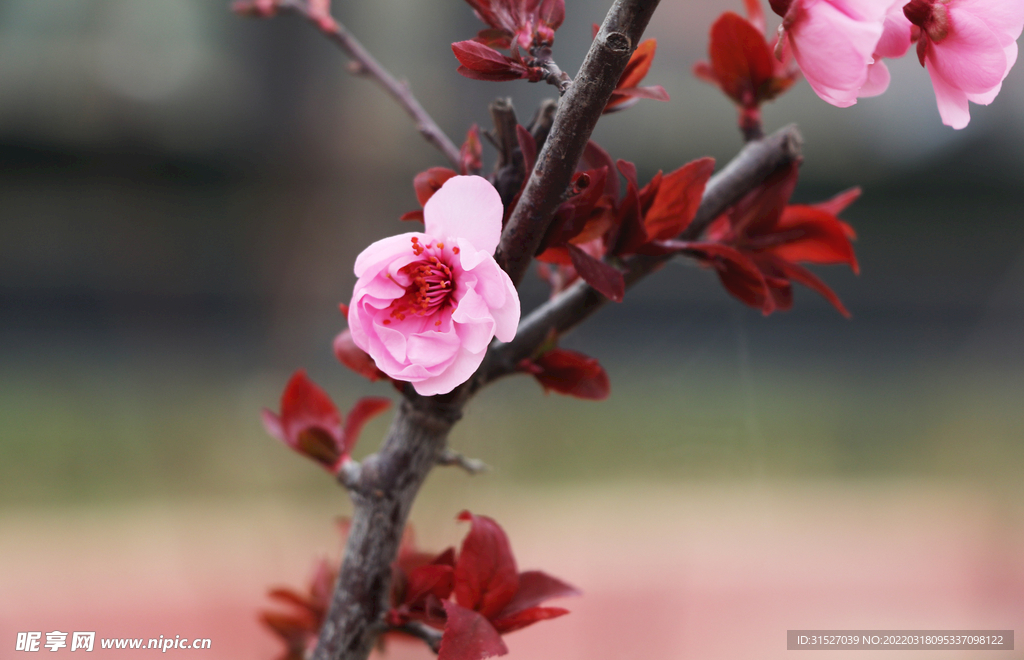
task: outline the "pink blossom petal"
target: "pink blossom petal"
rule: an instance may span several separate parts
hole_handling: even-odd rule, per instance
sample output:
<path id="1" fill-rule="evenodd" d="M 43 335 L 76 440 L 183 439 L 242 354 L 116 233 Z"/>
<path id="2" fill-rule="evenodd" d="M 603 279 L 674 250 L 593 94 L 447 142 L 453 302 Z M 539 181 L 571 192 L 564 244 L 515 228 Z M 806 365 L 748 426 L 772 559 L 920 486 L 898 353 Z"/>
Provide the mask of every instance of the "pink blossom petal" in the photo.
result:
<path id="1" fill-rule="evenodd" d="M 369 271 L 382 269 L 384 265 L 392 260 L 399 254 L 406 252 L 412 253 L 411 244 L 411 237 L 416 236 L 423 240 L 428 237 L 420 233 L 405 233 L 376 241 L 362 251 L 355 261 L 354 270 L 356 277 L 361 277 Z"/>
<path id="2" fill-rule="evenodd" d="M 950 5 L 950 20 L 952 25 L 946 38 L 939 43 L 931 42 L 926 56 L 929 66 L 950 85 L 968 93 L 984 93 L 1000 83 L 1007 71 L 1005 49 L 996 35 L 986 23 L 969 12 L 955 11 L 956 5 Z"/>
<path id="3" fill-rule="evenodd" d="M 886 91 L 890 82 L 890 73 L 885 63 L 880 58 L 868 68 L 868 75 L 867 80 L 858 93 L 858 97 L 863 98 L 876 96 L 880 95 Z"/>
<path id="4" fill-rule="evenodd" d="M 943 123 L 955 129 L 961 129 L 967 126 L 970 120 L 968 101 L 966 93 L 948 83 L 930 67 L 928 67 L 936 97 L 938 107 Z"/>
<path id="5" fill-rule="evenodd" d="M 461 339 L 456 332 L 449 331 L 447 332 L 427 331 L 411 335 L 408 341 L 407 358 L 410 362 L 424 364 L 440 364 L 454 358 L 458 352 Z"/>
<path id="6" fill-rule="evenodd" d="M 463 345 L 468 351 L 475 353 L 485 350 L 494 334 L 494 328 L 495 324 L 488 307 L 482 296 L 471 290 L 459 303 L 458 307 L 452 315 L 452 319 L 456 326 L 456 331 Z"/>
<path id="7" fill-rule="evenodd" d="M 822 0 L 804 8 L 789 32 L 790 44 L 797 62 L 812 88 L 824 100 L 839 107 L 847 107 L 856 103 L 857 92 L 865 84 L 868 74 L 868 66 L 874 62 L 873 53 L 883 31 L 882 22 L 858 20 L 848 15 L 825 0 Z"/>
<path id="8" fill-rule="evenodd" d="M 912 25 L 903 12 L 904 0 L 898 0 L 890 9 L 885 16 L 882 35 L 875 49 L 875 56 L 893 59 L 903 57 L 909 49 L 912 42 Z"/>
<path id="9" fill-rule="evenodd" d="M 450 366 L 439 375 L 414 382 L 413 386 L 417 393 L 423 396 L 429 396 L 449 393 L 456 387 L 466 381 L 477 369 L 483 361 L 485 350 L 474 354 L 461 346 L 459 352 Z"/>
<path id="10" fill-rule="evenodd" d="M 1020 36 L 1024 27 L 1024 4 L 1018 0 L 956 0 L 955 5 L 951 3 L 949 8 L 955 9 L 956 13 L 967 12 L 982 20 L 999 36 L 1004 44 L 1017 40 Z"/>
<path id="11" fill-rule="evenodd" d="M 502 218 L 504 210 L 499 194 L 487 180 L 477 176 L 456 176 L 447 180 L 442 186 L 427 202 L 424 208 L 424 218 L 426 233 L 441 241 L 467 239 L 476 249 L 492 255 L 500 239 Z"/>
<path id="12" fill-rule="evenodd" d="M 483 296 L 491 310 L 495 323 L 495 335 L 500 341 L 507 342 L 513 339 L 517 330 L 521 314 L 520 301 L 516 290 L 509 277 L 492 259 L 486 267 L 487 273 L 481 274 L 480 281 L 474 288 Z"/>

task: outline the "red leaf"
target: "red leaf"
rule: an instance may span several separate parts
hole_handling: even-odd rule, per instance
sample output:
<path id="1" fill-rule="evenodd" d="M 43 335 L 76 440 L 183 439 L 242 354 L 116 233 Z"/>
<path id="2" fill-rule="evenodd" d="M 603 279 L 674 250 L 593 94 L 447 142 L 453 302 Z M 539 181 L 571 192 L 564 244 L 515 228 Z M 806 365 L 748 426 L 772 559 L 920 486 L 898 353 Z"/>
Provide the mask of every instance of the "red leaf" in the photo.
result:
<path id="1" fill-rule="evenodd" d="M 564 0 L 542 0 L 538 13 L 539 20 L 553 30 L 557 30 L 561 25 L 564 20 L 565 13 Z"/>
<path id="2" fill-rule="evenodd" d="M 625 291 L 625 283 L 622 273 L 612 266 L 591 256 L 575 245 L 570 243 L 567 247 L 573 266 L 577 272 L 588 284 L 614 302 L 622 302 Z"/>
<path id="3" fill-rule="evenodd" d="M 497 81 L 521 79 L 528 76 L 527 68 L 523 64 L 484 45 L 474 41 L 463 41 L 452 44 L 453 52 L 462 65 L 458 70 L 460 74 L 475 79 Z"/>
<path id="4" fill-rule="evenodd" d="M 582 171 L 590 171 L 605 168 L 608 174 L 605 179 L 605 193 L 613 202 L 617 202 L 619 195 L 619 179 L 615 174 L 616 170 L 614 162 L 608 153 L 596 143 L 590 140 L 586 146 L 578 168 Z"/>
<path id="5" fill-rule="evenodd" d="M 612 97 L 613 101 L 619 98 L 625 99 L 628 98 L 642 98 L 663 101 L 667 102 L 671 100 L 666 90 L 659 84 L 654 86 L 650 86 L 626 88 L 614 91 Z"/>
<path id="6" fill-rule="evenodd" d="M 773 254 L 791 262 L 804 262 L 825 264 L 848 263 L 855 273 L 859 273 L 859 268 L 854 251 L 847 234 L 849 227 L 831 214 L 816 207 L 797 205 L 791 205 L 785 209 L 776 228 L 775 236 L 785 240 L 768 250 Z"/>
<path id="7" fill-rule="evenodd" d="M 743 0 L 749 21 L 759 32 L 763 33 L 766 29 L 765 16 L 761 4 L 761 0 Z"/>
<path id="8" fill-rule="evenodd" d="M 563 608 L 545 607 L 535 607 L 520 611 L 507 617 L 499 618 L 491 623 L 499 633 L 505 634 L 519 630 L 539 621 L 551 619 L 559 617 L 569 613 L 569 611 Z"/>
<path id="9" fill-rule="evenodd" d="M 798 174 L 798 165 L 794 163 L 777 170 L 760 185 L 749 193 L 728 212 L 731 226 L 735 232 L 749 236 L 755 236 L 772 231 L 780 218 L 784 209 L 796 186 Z"/>
<path id="10" fill-rule="evenodd" d="M 424 222 L 424 217 L 422 209 L 414 211 L 407 212 L 400 216 L 399 220 L 404 221 L 417 221 Z"/>
<path id="11" fill-rule="evenodd" d="M 343 458 L 348 457 L 357 442 L 363 427 L 367 421 L 390 407 L 391 403 L 389 399 L 377 397 L 363 397 L 358 400 L 348 414 L 341 435 L 341 452 Z"/>
<path id="12" fill-rule="evenodd" d="M 414 188 L 418 202 L 423 206 L 442 186 L 447 180 L 457 175 L 457 173 L 449 168 L 439 167 L 433 167 L 416 175 L 413 182 Z"/>
<path id="13" fill-rule="evenodd" d="M 707 260 L 716 270 L 722 283 L 730 293 L 749 306 L 761 309 L 765 315 L 770 314 L 776 307 L 767 281 L 755 262 L 741 252 L 734 248 L 716 243 L 672 241 L 663 241 L 661 245 L 672 246 L 679 250 L 687 251 Z"/>
<path id="14" fill-rule="evenodd" d="M 524 571 L 519 574 L 519 589 L 512 601 L 507 605 L 499 617 L 504 617 L 538 605 L 547 600 L 572 596 L 578 596 L 582 593 L 575 587 L 541 571 Z M 547 354 L 557 351 L 568 353 L 574 352 L 561 349 L 555 349 Z"/>
<path id="15" fill-rule="evenodd" d="M 477 124 L 473 124 L 467 133 L 466 138 L 460 150 L 460 167 L 462 175 L 473 174 L 478 174 L 482 168 L 482 145 L 479 134 L 479 128 Z"/>
<path id="16" fill-rule="evenodd" d="M 524 185 L 529 178 L 535 165 L 537 157 L 537 148 L 535 139 L 529 131 L 522 126 L 517 124 L 516 129 L 517 140 L 523 156 L 526 175 L 524 179 Z"/>
<path id="17" fill-rule="evenodd" d="M 655 55 L 657 46 L 656 39 L 648 39 L 637 46 L 618 81 L 616 89 L 632 88 L 637 87 L 649 71 Z"/>
<path id="18" fill-rule="evenodd" d="M 589 183 L 585 189 L 572 197 L 560 206 L 549 230 L 538 249 L 538 253 L 542 253 L 550 247 L 559 246 L 579 236 L 592 220 L 595 214 L 603 214 L 603 210 L 594 210 L 604 196 L 605 182 L 608 172 L 605 167 L 599 170 L 577 173 L 576 177 L 587 176 Z M 603 234 L 602 230 L 576 242 L 585 242 Z M 598 227 L 592 227 L 596 232 Z"/>
<path id="19" fill-rule="evenodd" d="M 491 28 L 479 32 L 473 40 L 480 43 L 494 48 L 509 49 L 511 46 L 511 37 L 510 33 L 504 30 Z"/>
<path id="20" fill-rule="evenodd" d="M 835 216 L 837 216 L 861 196 L 862 190 L 858 187 L 854 187 L 838 194 L 828 200 L 812 205 L 813 207 Z M 855 236 L 850 236 L 850 238 L 855 238 Z"/>
<path id="21" fill-rule="evenodd" d="M 458 520 L 471 521 L 471 528 L 463 542 L 455 569 L 455 581 L 454 592 L 456 600 L 462 606 L 479 612 L 488 619 L 493 618 L 511 601 L 518 589 L 518 576 L 515 562 L 506 533 L 493 519 L 485 516 L 476 516 L 467 511 L 459 513 Z"/>
<path id="22" fill-rule="evenodd" d="M 760 101 L 759 92 L 764 84 L 771 80 L 774 70 L 772 54 L 764 35 L 747 20 L 732 12 L 726 12 L 712 25 L 709 53 L 714 75 L 723 91 L 738 104 L 747 107 L 758 105 Z"/>
<path id="23" fill-rule="evenodd" d="M 638 189 L 636 168 L 634 164 L 620 159 L 616 163 L 619 170 L 627 180 L 627 192 L 619 207 L 619 221 L 618 234 L 614 246 L 610 253 L 614 255 L 628 254 L 632 253 L 640 246 L 648 242 L 648 238 L 642 219 L 642 212 Z"/>
<path id="24" fill-rule="evenodd" d="M 429 564 L 420 567 L 410 572 L 407 577 L 407 586 L 402 604 L 412 604 L 430 594 L 441 600 L 445 600 L 451 595 L 454 579 L 452 566 L 435 564 Z"/>
<path id="25" fill-rule="evenodd" d="M 333 343 L 333 348 L 336 358 L 345 366 L 373 382 L 388 377 L 383 372 L 379 370 L 371 357 L 354 343 L 350 330 L 346 329 L 337 335 Z"/>
<path id="26" fill-rule="evenodd" d="M 773 262 L 787 278 L 803 285 L 817 292 L 829 302 L 846 318 L 850 318 L 851 314 L 845 307 L 833 290 L 820 279 L 804 267 L 790 263 L 782 259 L 774 259 Z"/>
<path id="27" fill-rule="evenodd" d="M 447 600 L 444 605 L 447 618 L 437 660 L 478 660 L 507 654 L 508 650 L 499 633 L 485 617 L 478 613 Z"/>
<path id="28" fill-rule="evenodd" d="M 327 394 L 308 378 L 304 370 L 299 370 L 291 377 L 281 397 L 281 412 L 279 416 L 268 410 L 263 410 L 263 422 L 268 433 L 282 441 L 293 449 L 329 467 L 333 467 L 341 455 L 341 415 Z"/>
<path id="29" fill-rule="evenodd" d="M 673 238 L 682 232 L 689 224 L 696 213 L 701 201 L 706 184 L 714 170 L 714 158 L 703 158 L 685 165 L 664 177 L 651 205 L 644 218 L 645 231 L 652 241 Z"/>
<path id="30" fill-rule="evenodd" d="M 610 383 L 607 373 L 596 359 L 578 352 L 556 348 L 546 352 L 532 361 L 531 373 L 545 389 L 587 400 L 604 400 L 610 395 Z M 525 572 L 520 575 L 520 587 L 514 599 L 506 607 L 501 616 L 506 616 L 559 595 L 572 595 L 578 593 L 574 588 L 540 572 Z M 528 583 L 522 583 L 525 575 Z"/>

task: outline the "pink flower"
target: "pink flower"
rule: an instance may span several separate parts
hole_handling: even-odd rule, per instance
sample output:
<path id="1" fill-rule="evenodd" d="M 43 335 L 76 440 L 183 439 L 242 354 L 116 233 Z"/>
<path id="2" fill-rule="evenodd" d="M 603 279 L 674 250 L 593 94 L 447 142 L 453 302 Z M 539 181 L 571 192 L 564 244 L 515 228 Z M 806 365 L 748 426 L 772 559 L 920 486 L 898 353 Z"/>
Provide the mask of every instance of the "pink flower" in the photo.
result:
<path id="1" fill-rule="evenodd" d="M 424 205 L 425 232 L 411 232 L 383 239 L 367 247 L 356 259 L 354 272 L 358 278 L 347 318 L 354 343 L 370 355 L 379 369 L 392 378 L 412 383 L 419 395 L 446 394 L 468 379 L 480 365 L 492 337 L 508 342 L 515 336 L 521 311 L 516 288 L 492 256 L 500 237 L 504 207 L 495 188 L 479 176 L 453 176 Z"/>
<path id="2" fill-rule="evenodd" d="M 865 86 L 867 95 L 881 93 L 888 82 L 888 72 L 882 67 L 872 72 L 876 49 L 882 37 L 887 14 L 894 5 L 901 4 L 898 0 L 770 0 L 773 10 L 784 18 L 779 32 L 785 36 L 799 67 L 816 93 L 824 100 L 838 107 L 847 107 L 854 104 Z M 779 48 L 785 47 L 780 37 Z M 869 83 L 871 72 L 876 76 Z"/>
<path id="3" fill-rule="evenodd" d="M 890 75 L 887 67 L 882 58 L 894 59 L 902 57 L 906 54 L 913 40 L 913 27 L 904 14 L 901 0 L 892 5 L 884 17 L 882 35 L 874 51 L 874 63 L 869 66 L 867 80 L 858 93 L 858 98 L 878 96 L 887 90 L 890 80 Z"/>
<path id="4" fill-rule="evenodd" d="M 913 0 L 903 8 L 905 15 L 920 32 L 917 55 L 930 74 L 943 123 L 957 129 L 965 127 L 970 119 L 968 101 L 985 105 L 990 104 L 1000 90 L 1002 82 L 1015 62 L 1018 50 L 1016 42 L 1024 26 L 1024 2 L 1017 0 Z"/>

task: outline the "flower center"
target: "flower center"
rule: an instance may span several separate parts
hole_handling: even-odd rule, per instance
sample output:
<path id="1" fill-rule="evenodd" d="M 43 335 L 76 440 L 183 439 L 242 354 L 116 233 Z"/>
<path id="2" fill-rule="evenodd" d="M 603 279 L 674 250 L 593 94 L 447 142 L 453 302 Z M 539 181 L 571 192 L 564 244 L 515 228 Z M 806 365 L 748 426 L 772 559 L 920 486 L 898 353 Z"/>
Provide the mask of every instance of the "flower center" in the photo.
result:
<path id="1" fill-rule="evenodd" d="M 407 265 L 403 269 L 412 281 L 406 288 L 406 293 L 393 304 L 390 316 L 401 321 L 408 315 L 428 316 L 433 314 L 444 306 L 450 299 L 455 287 L 454 276 L 451 269 L 439 256 L 443 257 L 444 243 L 422 245 L 417 237 L 411 237 L 412 247 L 415 256 L 422 256 L 424 260 Z M 434 325 L 442 324 L 439 319 Z M 456 253 L 458 248 L 452 248 Z M 390 324 L 387 319 L 384 324 Z"/>

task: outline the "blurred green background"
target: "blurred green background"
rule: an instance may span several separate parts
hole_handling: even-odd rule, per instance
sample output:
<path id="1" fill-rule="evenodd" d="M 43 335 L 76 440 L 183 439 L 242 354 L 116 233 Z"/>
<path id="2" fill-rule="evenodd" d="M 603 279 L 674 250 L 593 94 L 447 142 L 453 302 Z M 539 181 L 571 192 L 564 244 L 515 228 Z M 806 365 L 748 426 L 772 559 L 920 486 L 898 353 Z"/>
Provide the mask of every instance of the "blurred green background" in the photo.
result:
<path id="1" fill-rule="evenodd" d="M 408 229 L 396 218 L 416 206 L 410 178 L 426 167 L 444 164 L 387 97 L 369 82 L 346 75 L 344 58 L 307 26 L 290 16 L 264 22 L 233 17 L 224 1 L 7 0 L 0 7 L 0 506 L 6 508 L 258 495 L 338 503 L 342 497 L 324 475 L 264 435 L 258 409 L 273 407 L 290 372 L 306 367 L 344 409 L 362 394 L 391 394 L 388 386 L 365 383 L 334 362 L 329 342 L 344 325 L 336 305 L 350 297 L 354 256 L 373 239 Z M 495 466 L 487 481 L 512 487 L 626 481 L 930 478 L 970 483 L 1018 499 L 1024 450 L 1024 69 L 1016 67 L 992 107 L 972 106 L 971 126 L 957 133 L 940 124 L 927 75 L 910 56 L 894 64 L 891 91 L 842 111 L 819 101 L 804 83 L 765 111 L 769 130 L 796 120 L 806 137 L 806 159 L 796 200 L 817 201 L 859 183 L 866 193 L 844 216 L 858 230 L 861 277 L 839 268 L 819 270 L 854 314 L 849 322 L 807 290 L 798 291 L 795 310 L 765 318 L 728 297 L 712 273 L 688 264 L 672 264 L 572 335 L 564 344 L 600 358 L 610 373 L 614 394 L 604 404 L 544 396 L 533 381 L 508 379 L 473 401 L 451 444 Z M 594 137 L 615 156 L 637 161 L 643 179 L 708 153 L 725 162 L 741 145 L 730 103 L 688 72 L 705 55 L 707 26 L 719 12 L 741 3 L 664 2 L 649 30 L 660 46 L 648 83 L 665 85 L 672 103 L 647 102 L 603 119 Z M 511 95 L 524 122 L 552 88 L 521 83 L 484 84 L 457 76 L 448 43 L 472 36 L 480 26 L 463 2 L 382 1 L 338 3 L 335 12 L 397 76 L 407 77 L 427 109 L 457 142 L 473 121 L 488 126 L 487 101 Z M 574 72 L 608 3 L 572 0 L 555 51 L 561 67 Z M 543 300 L 544 289 L 533 275 L 522 293 L 526 310 Z M 387 419 L 369 425 L 360 452 L 374 448 Z M 445 475 L 443 483 L 471 499 L 474 487 Z"/>

